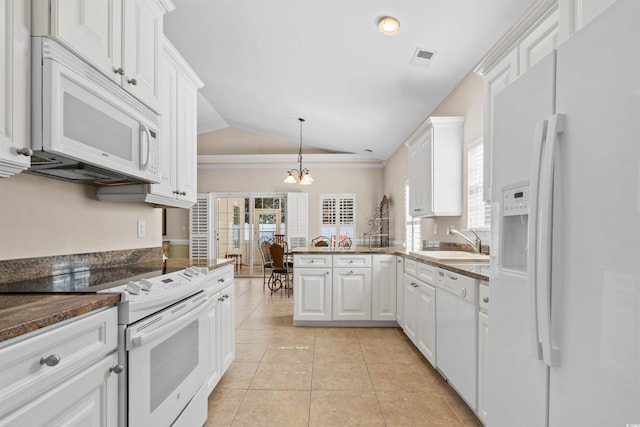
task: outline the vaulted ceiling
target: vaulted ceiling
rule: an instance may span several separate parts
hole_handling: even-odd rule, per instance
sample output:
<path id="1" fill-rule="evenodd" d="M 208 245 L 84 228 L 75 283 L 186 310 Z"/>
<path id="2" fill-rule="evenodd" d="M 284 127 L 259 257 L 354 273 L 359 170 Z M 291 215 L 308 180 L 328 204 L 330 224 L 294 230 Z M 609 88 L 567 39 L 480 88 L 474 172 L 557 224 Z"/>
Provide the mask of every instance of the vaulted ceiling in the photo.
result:
<path id="1" fill-rule="evenodd" d="M 176 10 L 165 16 L 165 34 L 205 82 L 199 101 L 199 132 L 232 127 L 294 142 L 299 142 L 299 117 L 304 117 L 303 144 L 326 150 L 367 155 L 386 160 L 397 148 L 472 68 L 530 5 L 531 0 L 174 0 Z M 377 28 L 378 20 L 387 14 L 400 20 L 400 32 L 392 36 L 382 35 Z M 418 66 L 410 63 L 417 51 L 433 52 L 433 56 Z"/>

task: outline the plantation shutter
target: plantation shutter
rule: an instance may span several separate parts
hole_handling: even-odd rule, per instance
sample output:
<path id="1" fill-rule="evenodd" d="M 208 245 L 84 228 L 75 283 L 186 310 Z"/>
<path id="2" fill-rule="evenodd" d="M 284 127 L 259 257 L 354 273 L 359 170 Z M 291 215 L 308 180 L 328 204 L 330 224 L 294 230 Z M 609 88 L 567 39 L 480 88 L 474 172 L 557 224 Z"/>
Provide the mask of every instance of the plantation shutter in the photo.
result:
<path id="1" fill-rule="evenodd" d="M 195 259 L 210 259 L 213 255 L 210 246 L 210 212 L 211 206 L 208 194 L 198 194 L 197 202 L 190 208 L 190 258 Z"/>

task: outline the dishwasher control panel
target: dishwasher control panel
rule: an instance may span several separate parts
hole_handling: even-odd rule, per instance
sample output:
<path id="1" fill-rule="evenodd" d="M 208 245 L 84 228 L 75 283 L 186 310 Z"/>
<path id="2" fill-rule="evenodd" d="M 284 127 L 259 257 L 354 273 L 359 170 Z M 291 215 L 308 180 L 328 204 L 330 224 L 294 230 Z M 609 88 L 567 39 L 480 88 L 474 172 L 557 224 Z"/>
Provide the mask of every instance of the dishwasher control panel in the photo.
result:
<path id="1" fill-rule="evenodd" d="M 462 299 L 472 304 L 477 305 L 475 296 L 476 292 L 476 280 L 469 277 L 444 270 L 438 269 L 437 286 L 448 291 Z"/>

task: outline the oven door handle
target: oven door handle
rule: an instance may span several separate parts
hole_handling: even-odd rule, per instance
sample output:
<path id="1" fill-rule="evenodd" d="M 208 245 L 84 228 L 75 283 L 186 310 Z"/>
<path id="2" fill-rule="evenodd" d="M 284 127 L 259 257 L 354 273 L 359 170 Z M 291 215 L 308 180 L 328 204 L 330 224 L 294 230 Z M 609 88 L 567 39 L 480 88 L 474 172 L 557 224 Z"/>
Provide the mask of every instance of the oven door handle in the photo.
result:
<path id="1" fill-rule="evenodd" d="M 208 303 L 212 300 L 209 298 L 204 298 L 201 303 L 193 308 L 182 316 L 148 333 L 144 333 L 130 338 L 129 344 L 127 350 L 137 347 L 142 346 L 155 339 L 166 334 L 168 331 L 180 329 L 182 327 L 199 317 L 200 314 L 208 308 Z"/>

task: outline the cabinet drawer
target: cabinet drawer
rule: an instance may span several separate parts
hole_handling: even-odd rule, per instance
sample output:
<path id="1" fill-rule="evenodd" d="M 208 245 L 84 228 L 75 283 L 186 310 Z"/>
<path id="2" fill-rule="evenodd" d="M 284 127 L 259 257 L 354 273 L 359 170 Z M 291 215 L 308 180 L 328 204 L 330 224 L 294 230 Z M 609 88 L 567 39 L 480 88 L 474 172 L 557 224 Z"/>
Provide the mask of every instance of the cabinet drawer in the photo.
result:
<path id="1" fill-rule="evenodd" d="M 489 303 L 490 289 L 486 282 L 481 282 L 479 288 L 479 306 L 480 310 L 488 314 L 489 310 Z"/>
<path id="2" fill-rule="evenodd" d="M 232 283 L 234 279 L 233 274 L 233 266 L 230 265 L 214 270 L 208 274 L 207 279 L 208 286 L 212 286 L 220 288 L 224 287 Z"/>
<path id="3" fill-rule="evenodd" d="M 302 255 L 294 254 L 294 267 L 303 267 L 301 268 L 309 267 L 313 268 L 332 267 L 332 255 L 320 254 L 306 254 Z"/>
<path id="4" fill-rule="evenodd" d="M 417 268 L 417 266 L 418 262 L 414 260 L 409 259 L 405 259 L 404 268 L 404 272 L 416 278 L 418 277 Z"/>
<path id="5" fill-rule="evenodd" d="M 436 282 L 436 267 L 421 262 L 417 262 L 417 278 L 430 285 L 435 286 Z"/>
<path id="6" fill-rule="evenodd" d="M 0 350 L 0 376 L 2 383 L 0 390 L 0 406 L 2 413 L 9 412 L 47 390 L 86 368 L 117 348 L 117 308 L 114 307 L 97 313 L 75 319 L 61 326 L 53 325 L 40 331 L 17 338 L 15 344 L 9 344 Z M 60 359 L 54 366 L 48 366 L 43 360 L 48 357 Z"/>
<path id="7" fill-rule="evenodd" d="M 333 266 L 336 267 L 371 267 L 372 259 L 370 254 L 364 254 L 360 255 L 334 255 Z"/>

